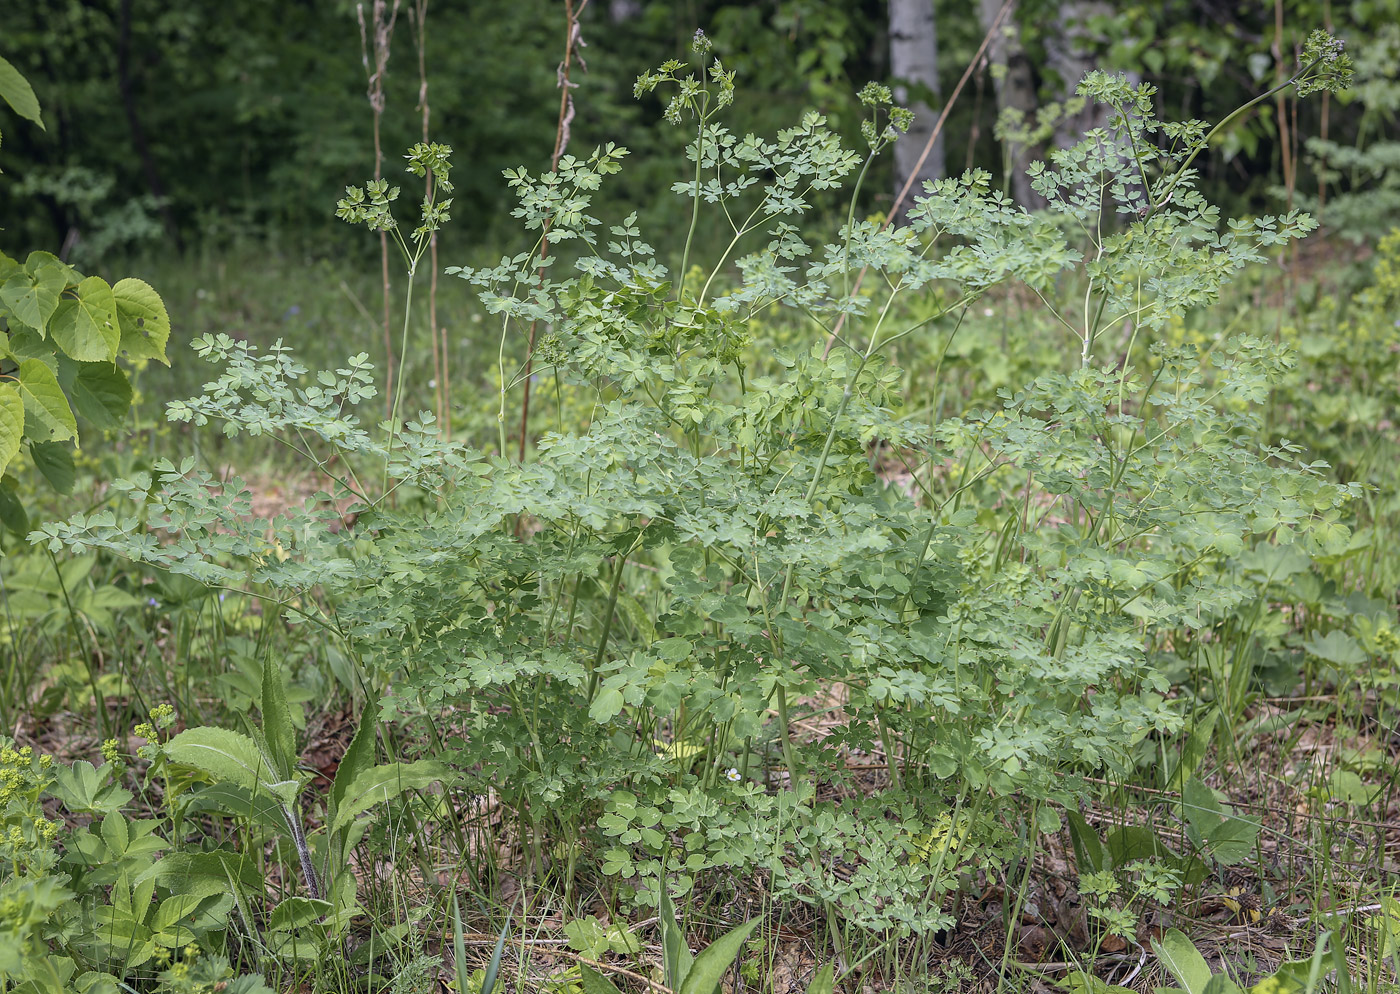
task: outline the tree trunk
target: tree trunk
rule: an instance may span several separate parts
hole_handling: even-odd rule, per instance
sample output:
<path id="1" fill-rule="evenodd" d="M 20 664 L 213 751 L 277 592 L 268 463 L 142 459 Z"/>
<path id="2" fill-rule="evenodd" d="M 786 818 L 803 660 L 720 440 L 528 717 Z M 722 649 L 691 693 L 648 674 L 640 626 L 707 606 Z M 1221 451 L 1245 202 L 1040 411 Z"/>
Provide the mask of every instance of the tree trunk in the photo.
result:
<path id="1" fill-rule="evenodd" d="M 911 176 L 932 135 L 938 114 L 923 97 L 929 94 L 941 105 L 941 90 L 938 77 L 937 33 L 932 0 L 890 0 L 890 49 L 891 71 L 897 82 L 894 91 L 895 101 L 914 110 L 915 119 L 907 134 L 895 144 L 895 194 Z M 921 192 L 923 181 L 942 178 L 945 173 L 943 136 L 939 134 L 918 172 L 910 194 Z M 900 210 L 905 211 L 913 202 L 910 195 Z"/>
<path id="2" fill-rule="evenodd" d="M 1073 98 L 1079 81 L 1098 64 L 1103 40 L 1092 32 L 1088 19 L 1097 16 L 1111 16 L 1112 6 L 1103 0 L 1067 0 L 1059 5 L 1057 29 L 1047 33 L 1045 40 L 1047 67 L 1060 78 L 1058 99 L 1063 102 Z M 1057 148 L 1067 148 L 1078 143 L 1087 131 L 1107 127 L 1111 111 L 1104 105 L 1090 102 L 1078 113 L 1062 117 L 1055 125 L 1054 143 Z"/>
<path id="3" fill-rule="evenodd" d="M 1020 28 L 1015 0 L 1006 0 L 1010 8 L 988 47 L 987 58 L 993 69 L 992 73 L 999 114 L 1011 109 L 1019 112 L 1029 124 L 1036 111 L 1036 90 L 1030 66 L 1020 39 Z M 1045 200 L 1032 189 L 1026 170 L 1038 150 L 1021 143 L 1009 143 L 1004 150 L 1005 167 L 1010 175 L 1010 189 L 1015 202 L 1033 211 L 1045 206 Z M 989 29 L 1002 8 L 1002 0 L 980 0 L 979 13 L 984 32 Z"/>

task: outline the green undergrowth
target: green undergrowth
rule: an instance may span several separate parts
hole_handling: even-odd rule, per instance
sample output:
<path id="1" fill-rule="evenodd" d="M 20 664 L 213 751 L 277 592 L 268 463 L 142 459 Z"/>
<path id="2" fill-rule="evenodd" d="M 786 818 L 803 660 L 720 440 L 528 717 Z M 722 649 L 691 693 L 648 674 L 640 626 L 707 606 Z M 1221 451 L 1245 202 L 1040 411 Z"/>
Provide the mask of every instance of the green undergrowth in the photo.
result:
<path id="1" fill-rule="evenodd" d="M 1382 990 L 1394 982 L 1400 911 L 1393 901 L 1398 634 L 1393 529 L 1399 235 L 1382 240 L 1364 290 L 1271 310 L 1247 306 L 1262 269 L 1316 226 L 1304 213 L 1226 220 L 1192 186 L 1208 126 L 1155 118 L 1152 88 L 1092 72 L 1079 92 L 1111 109 L 1109 126 L 1031 170 L 1048 210 L 1028 215 L 975 171 L 928 186 L 903 227 L 855 214 L 832 236 L 805 227 L 812 196 L 841 188 L 855 205 L 867 169 L 908 123 L 883 86 L 863 89 L 865 147 L 850 150 L 815 112 L 773 137 L 739 136 L 723 124 L 736 82 L 697 34 L 694 67 L 671 62 L 637 80 L 692 137 L 675 192 L 733 237 L 715 258 L 685 239 L 678 266 L 663 264 L 634 217 L 594 219 L 591 198 L 629 163 L 609 144 L 542 175 L 508 171 L 523 239 L 512 255 L 448 267 L 444 311 L 462 333 L 452 438 L 434 420 L 419 371 L 384 396 L 370 356 L 323 331 L 362 327 L 365 291 L 322 266 L 246 292 L 226 276 L 193 319 L 287 328 L 277 343 L 223 329 L 197 335 L 181 376 L 204 384 L 165 409 L 174 430 L 145 425 L 146 450 L 95 467 L 92 505 L 7 542 L 6 723 L 43 748 L 6 747 L 0 990 L 320 990 L 546 989 L 799 990 L 1130 989 Z M 389 181 L 349 189 L 336 214 L 388 236 L 406 265 L 399 354 L 421 357 L 422 268 L 431 235 L 450 220 L 450 148 L 421 143 L 406 156 L 413 183 L 431 179 L 413 222 Z M 1346 71 L 1337 43 L 1315 37 L 1291 82 L 1306 96 Z M 1286 937 L 1247 957 L 1208 941 L 1232 928 Z M 312 480 L 302 500 L 258 503 L 266 480 Z"/>

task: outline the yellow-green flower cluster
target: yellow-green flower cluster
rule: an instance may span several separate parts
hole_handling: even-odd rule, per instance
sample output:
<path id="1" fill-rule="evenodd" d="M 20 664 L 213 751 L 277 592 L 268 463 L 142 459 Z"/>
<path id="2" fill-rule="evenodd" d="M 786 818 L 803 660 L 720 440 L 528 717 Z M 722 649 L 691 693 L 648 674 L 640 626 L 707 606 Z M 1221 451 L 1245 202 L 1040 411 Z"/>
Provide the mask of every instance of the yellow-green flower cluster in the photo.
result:
<path id="1" fill-rule="evenodd" d="M 133 731 L 135 735 L 146 740 L 148 744 L 139 748 L 138 753 L 146 759 L 154 759 L 157 751 L 159 731 L 171 726 L 176 721 L 176 710 L 166 702 L 153 707 L 149 714 L 149 720 L 136 725 Z"/>
<path id="2" fill-rule="evenodd" d="M 9 740 L 0 740 L 0 876 L 5 868 L 16 875 L 45 870 L 57 858 L 52 849 L 61 829 L 61 825 L 46 818 L 40 804 L 41 794 L 54 781 L 49 772 L 53 762 L 50 756 L 35 756 L 31 747 L 16 747 Z"/>

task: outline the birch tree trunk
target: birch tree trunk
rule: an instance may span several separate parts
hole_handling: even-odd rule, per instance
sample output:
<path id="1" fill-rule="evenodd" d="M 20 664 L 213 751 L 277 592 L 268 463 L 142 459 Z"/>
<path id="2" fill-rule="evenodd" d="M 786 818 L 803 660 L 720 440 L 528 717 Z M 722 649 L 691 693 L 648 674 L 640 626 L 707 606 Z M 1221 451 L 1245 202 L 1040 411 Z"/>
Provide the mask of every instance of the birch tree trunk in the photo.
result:
<path id="1" fill-rule="evenodd" d="M 1103 40 L 1094 34 L 1089 22 L 1091 17 L 1112 15 L 1112 6 L 1103 0 L 1067 0 L 1059 5 L 1057 30 L 1046 33 L 1045 41 L 1047 67 L 1060 77 L 1059 100 L 1066 101 L 1073 98 L 1078 84 L 1085 74 L 1096 67 Z M 1106 127 L 1111 113 L 1106 106 L 1090 102 L 1079 113 L 1063 117 L 1055 126 L 1054 143 L 1057 148 L 1066 148 L 1076 144 L 1087 131 Z"/>
<path id="2" fill-rule="evenodd" d="M 896 81 L 894 92 L 896 102 L 913 110 L 915 119 L 907 134 L 894 145 L 895 191 L 896 196 L 911 175 L 932 134 L 939 112 L 919 96 L 929 91 L 941 105 L 941 91 L 938 75 L 937 32 L 932 0 L 889 0 L 889 19 L 891 71 Z M 944 143 L 941 133 L 918 171 L 910 194 L 901 208 L 901 215 L 913 204 L 913 196 L 923 190 L 923 180 L 942 178 L 945 174 Z"/>
<path id="3" fill-rule="evenodd" d="M 1021 42 L 1021 31 L 1016 0 L 1006 0 L 1010 7 L 988 46 L 987 58 L 991 66 L 995 93 L 999 113 L 1009 109 L 1020 112 L 1027 121 L 1033 120 L 1037 105 L 1036 90 L 1030 65 Z M 1010 191 L 1015 201 L 1028 209 L 1039 209 L 1045 206 L 1045 200 L 1032 189 L 1026 168 L 1038 155 L 1038 150 L 1021 143 L 1013 143 L 1005 151 L 1006 166 L 1010 174 Z M 990 29 L 1002 7 L 1004 0 L 979 0 L 979 15 L 984 32 Z"/>

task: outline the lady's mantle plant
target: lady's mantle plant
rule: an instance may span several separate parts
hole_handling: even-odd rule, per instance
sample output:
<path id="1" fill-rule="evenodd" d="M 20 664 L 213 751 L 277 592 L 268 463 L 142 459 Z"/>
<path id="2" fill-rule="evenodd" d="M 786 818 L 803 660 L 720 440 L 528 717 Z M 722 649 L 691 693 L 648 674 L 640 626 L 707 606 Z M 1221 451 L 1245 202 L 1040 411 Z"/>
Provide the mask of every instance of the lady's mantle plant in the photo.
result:
<path id="1" fill-rule="evenodd" d="M 543 265 L 539 244 L 486 269 L 457 269 L 501 323 L 498 375 L 502 427 L 495 454 L 440 439 L 430 417 L 366 429 L 353 412 L 375 389 L 365 357 L 313 377 L 280 345 L 262 355 L 224 335 L 199 340 L 198 352 L 224 369 L 203 395 L 170 407 L 172 417 L 278 439 L 337 482 L 323 497 L 272 521 L 251 520 L 245 485 L 171 462 L 123 484 L 133 507 L 78 517 L 33 535 L 56 548 L 103 547 L 220 585 L 246 586 L 343 642 L 392 716 L 431 715 L 447 733 L 444 753 L 480 791 L 492 786 L 534 832 L 586 830 L 602 869 L 647 901 L 664 873 L 678 892 L 713 870 L 766 871 L 777 894 L 815 902 L 863 926 L 920 932 L 948 923 L 938 899 L 962 867 L 999 859 L 1020 829 L 1009 810 L 1047 831 L 1085 785 L 1074 774 L 1129 765 L 1136 745 L 1180 720 L 1147 651 L 1175 631 L 1207 625 L 1251 594 L 1234 561 L 1256 543 L 1294 542 L 1309 550 L 1345 543 L 1348 490 L 1330 485 L 1286 443 L 1257 448 L 1259 404 L 1291 357 L 1271 343 L 1238 339 L 1202 355 L 1144 347 L 1173 314 L 1209 303 L 1235 273 L 1313 226 L 1303 214 L 1225 223 L 1195 190 L 1189 164 L 1204 146 L 1204 126 L 1156 122 L 1150 88 L 1094 72 L 1079 91 L 1114 108 L 1112 123 L 1033 171 L 1050 209 L 1033 217 L 994 191 L 980 171 L 930 185 L 905 228 L 855 218 L 864 170 L 907 120 L 882 86 L 866 88 L 865 151 L 847 150 L 819 113 L 772 138 L 733 134 L 719 119 L 735 83 L 698 36 L 696 73 L 673 61 L 638 79 L 637 92 L 668 91 L 667 121 L 692 129 L 690 172 L 674 189 L 727 224 L 733 240 L 699 279 L 689 278 L 692 237 L 673 276 L 629 218 L 608 227 L 590 215 L 591 196 L 625 155 L 609 145 L 541 176 L 509 171 L 524 228 L 581 247 L 572 273 Z M 1001 408 L 930 423 L 904 410 L 889 346 L 917 335 L 950 341 L 969 306 L 995 306 L 994 288 L 1011 282 L 1039 298 L 1065 331 L 1065 363 L 1005 397 Z M 545 433 L 530 464 L 505 459 L 505 409 L 524 372 L 514 346 L 532 324 L 545 328 L 533 366 L 592 404 L 588 422 Z M 835 241 L 820 244 L 804 222 L 814 193 L 850 182 L 852 208 Z M 845 760 L 858 752 L 884 756 L 889 776 L 874 793 L 853 781 Z M 768 352 L 757 344 L 769 326 L 805 328 L 805 346 Z M 879 451 L 915 467 L 908 492 L 880 473 Z M 358 500 L 358 527 L 336 531 L 329 498 Z M 348 218 L 391 227 L 392 191 L 375 192 L 375 214 Z M 1310 63 L 1297 81 L 1310 86 L 1340 67 L 1331 56 Z M 930 318 L 904 320 L 912 300 L 941 302 Z"/>

